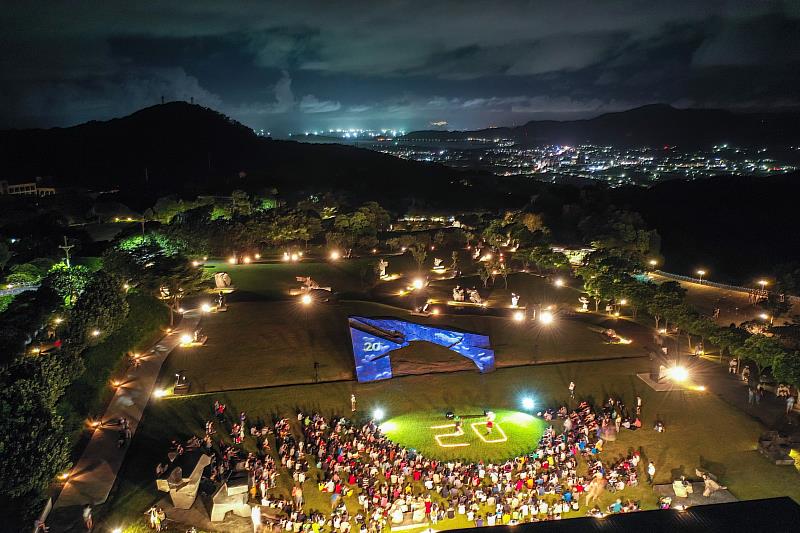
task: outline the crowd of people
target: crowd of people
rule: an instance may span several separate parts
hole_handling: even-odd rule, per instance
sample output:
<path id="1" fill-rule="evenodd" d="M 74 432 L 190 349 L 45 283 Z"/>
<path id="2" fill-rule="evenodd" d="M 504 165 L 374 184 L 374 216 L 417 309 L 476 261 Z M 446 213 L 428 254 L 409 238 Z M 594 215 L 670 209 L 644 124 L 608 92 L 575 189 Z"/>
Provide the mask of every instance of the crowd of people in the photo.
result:
<path id="1" fill-rule="evenodd" d="M 441 461 L 423 456 L 388 439 L 374 420 L 358 423 L 352 418 L 327 418 L 318 413 L 298 413 L 296 420 L 281 418 L 269 426 L 259 420 L 246 431 L 248 424 L 245 412 L 229 422 L 223 404 L 214 402 L 216 425 L 229 424 L 232 444 L 219 441 L 215 450 L 213 437 L 216 431 L 214 421 L 208 420 L 204 438 L 195 437 L 191 444 L 213 454 L 209 478 L 219 483 L 233 469 L 247 470 L 251 500 L 259 510 L 253 514 L 255 532 L 263 527 L 291 531 L 324 531 L 371 533 L 385 530 L 387 526 L 414 523 L 436 524 L 459 516 L 476 526 L 508 524 L 560 519 L 567 512 L 582 512 L 591 516 L 639 510 L 638 501 L 620 498 L 603 510 L 598 504 L 603 493 L 618 493 L 639 483 L 638 467 L 640 460 L 638 452 L 611 461 L 601 457 L 605 436 L 624 427 L 635 430 L 638 413 L 630 415 L 621 400 L 610 398 L 598 411 L 583 401 L 571 412 L 565 407 L 539 413 L 546 421 L 561 420 L 562 431 L 557 431 L 552 424 L 546 429 L 534 452 L 497 464 Z M 330 501 L 327 509 L 309 509 L 303 491 L 310 483 Z M 258 452 L 244 453 L 241 441 L 248 432 L 256 441 Z M 280 473 L 288 474 L 291 493 L 281 494 L 276 489 Z M 182 453 L 184 447 L 174 441 L 172 453 Z M 347 507 L 344 501 L 357 502 L 357 509 Z M 269 443 L 272 435 L 275 443 L 274 455 Z"/>

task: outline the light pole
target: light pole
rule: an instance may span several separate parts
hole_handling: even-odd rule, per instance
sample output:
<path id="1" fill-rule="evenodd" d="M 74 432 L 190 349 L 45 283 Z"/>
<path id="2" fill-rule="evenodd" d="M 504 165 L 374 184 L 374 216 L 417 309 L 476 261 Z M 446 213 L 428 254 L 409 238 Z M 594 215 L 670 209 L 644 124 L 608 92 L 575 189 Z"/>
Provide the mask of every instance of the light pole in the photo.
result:
<path id="1" fill-rule="evenodd" d="M 308 312 L 309 308 L 313 302 L 313 299 L 310 294 L 306 293 L 301 296 L 300 300 L 304 314 L 304 327 L 308 336 L 308 340 L 309 350 L 313 359 L 313 337 L 312 337 L 308 322 Z M 314 360 L 314 381 L 319 382 L 319 364 Z"/>
<path id="2" fill-rule="evenodd" d="M 703 277 L 706 273 L 706 271 L 701 269 L 696 271 L 699 277 L 699 283 L 702 284 L 703 282 Z"/>

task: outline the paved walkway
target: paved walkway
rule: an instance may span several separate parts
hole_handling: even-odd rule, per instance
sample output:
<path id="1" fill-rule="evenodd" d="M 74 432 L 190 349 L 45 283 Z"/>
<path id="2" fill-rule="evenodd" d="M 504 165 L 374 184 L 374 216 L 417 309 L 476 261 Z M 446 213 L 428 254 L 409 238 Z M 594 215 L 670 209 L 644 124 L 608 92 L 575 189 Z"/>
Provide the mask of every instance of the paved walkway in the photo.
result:
<path id="1" fill-rule="evenodd" d="M 727 360 L 723 359 L 723 364 L 702 359 L 696 363 L 708 391 L 717 395 L 723 400 L 759 421 L 769 429 L 778 430 L 785 432 L 791 435 L 796 434 L 800 437 L 800 426 L 797 411 L 787 416 L 785 399 L 776 397 L 773 393 L 767 392 L 759 404 L 754 405 L 748 404 L 748 388 L 738 375 L 728 374 Z"/>
<path id="2" fill-rule="evenodd" d="M 163 363 L 171 351 L 179 344 L 181 333 L 195 331 L 201 316 L 200 310 L 192 310 L 185 313 L 177 329 L 170 334 L 162 337 L 142 359 L 141 365 L 137 368 L 130 367 L 123 383 L 117 390 L 103 416 L 103 425 L 94 432 L 81 457 L 71 471 L 70 476 L 54 504 L 54 510 L 69 508 L 81 508 L 87 504 L 98 505 L 105 502 L 116 481 L 116 477 L 127 453 L 128 445 L 120 449 L 117 445 L 119 428 L 118 422 L 121 417 L 126 418 L 134 435 L 157 381 Z M 53 519 L 54 531 L 70 530 L 71 524 L 60 523 L 62 518 L 71 513 L 55 513 Z"/>

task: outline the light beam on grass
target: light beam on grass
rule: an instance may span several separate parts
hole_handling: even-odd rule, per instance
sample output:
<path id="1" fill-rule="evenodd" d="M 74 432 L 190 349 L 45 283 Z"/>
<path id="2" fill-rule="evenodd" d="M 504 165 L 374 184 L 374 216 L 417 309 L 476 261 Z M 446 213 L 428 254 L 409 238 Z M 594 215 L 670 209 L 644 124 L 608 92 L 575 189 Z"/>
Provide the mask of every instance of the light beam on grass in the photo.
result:
<path id="1" fill-rule="evenodd" d="M 440 439 L 455 437 L 464 435 L 464 432 L 461 428 L 457 431 L 452 433 L 444 434 L 440 434 L 434 435 L 435 440 L 440 447 L 445 448 L 464 447 L 471 445 L 468 443 L 443 443 Z M 430 429 L 440 429 L 455 428 L 457 424 L 454 423 L 450 424 L 440 425 L 434 426 L 430 426 Z"/>
<path id="2" fill-rule="evenodd" d="M 505 433 L 499 423 L 495 423 L 492 429 L 496 429 L 500 434 L 500 438 L 487 439 L 483 432 L 479 430 L 477 426 L 482 426 L 486 429 L 486 422 L 476 422 L 471 424 L 472 429 L 484 443 L 491 444 L 497 443 L 506 442 L 508 439 Z"/>

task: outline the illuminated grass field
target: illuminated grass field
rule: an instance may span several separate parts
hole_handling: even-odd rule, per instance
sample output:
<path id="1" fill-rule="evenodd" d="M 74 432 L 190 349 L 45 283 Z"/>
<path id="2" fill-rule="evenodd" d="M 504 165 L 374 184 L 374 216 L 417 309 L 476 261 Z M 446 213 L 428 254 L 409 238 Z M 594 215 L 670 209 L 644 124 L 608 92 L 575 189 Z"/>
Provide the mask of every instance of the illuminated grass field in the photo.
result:
<path id="1" fill-rule="evenodd" d="M 486 420 L 482 408 L 466 409 L 456 413 L 462 417 L 462 432 L 457 435 L 454 421 L 447 419 L 442 411 L 417 411 L 398 416 L 385 421 L 381 426 L 385 434 L 395 442 L 416 450 L 427 457 L 445 460 L 458 459 L 474 462 L 483 461 L 502 461 L 532 451 L 537 446 L 546 426 L 543 420 L 522 412 L 507 410 L 495 410 L 496 417 L 492 433 L 487 435 Z"/>

